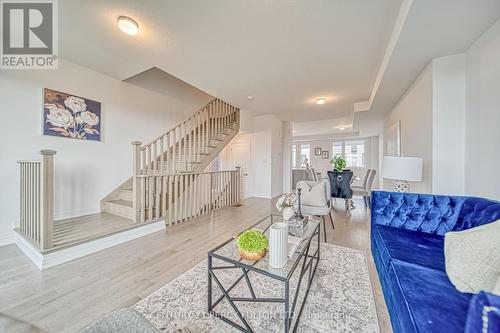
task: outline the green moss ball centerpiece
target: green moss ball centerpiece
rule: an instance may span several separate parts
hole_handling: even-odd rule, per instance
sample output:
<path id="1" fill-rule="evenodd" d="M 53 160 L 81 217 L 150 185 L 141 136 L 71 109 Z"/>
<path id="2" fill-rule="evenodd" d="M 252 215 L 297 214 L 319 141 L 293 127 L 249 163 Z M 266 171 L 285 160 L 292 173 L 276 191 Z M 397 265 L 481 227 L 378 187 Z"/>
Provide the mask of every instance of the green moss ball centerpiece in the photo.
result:
<path id="1" fill-rule="evenodd" d="M 269 243 L 267 237 L 261 231 L 253 229 L 249 229 L 241 234 L 237 241 L 237 245 L 239 249 L 241 258 L 247 260 L 252 261 L 256 261 L 262 259 L 266 254 L 268 247 Z"/>

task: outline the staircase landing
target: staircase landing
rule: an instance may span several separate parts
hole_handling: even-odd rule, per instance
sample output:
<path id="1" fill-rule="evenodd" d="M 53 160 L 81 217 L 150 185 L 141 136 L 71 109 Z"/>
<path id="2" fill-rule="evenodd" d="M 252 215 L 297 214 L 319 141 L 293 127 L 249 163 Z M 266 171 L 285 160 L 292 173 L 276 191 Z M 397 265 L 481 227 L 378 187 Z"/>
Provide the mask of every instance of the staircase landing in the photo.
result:
<path id="1" fill-rule="evenodd" d="M 54 248 L 71 245 L 80 242 L 98 238 L 137 226 L 139 224 L 134 224 L 132 220 L 108 213 L 105 212 L 72 218 L 56 221 L 54 221 Z"/>
<path id="2" fill-rule="evenodd" d="M 104 212 L 102 213 L 94 214 L 62 220 L 54 221 L 54 247 L 47 250 L 42 251 L 24 234 L 19 229 L 15 229 L 16 233 L 16 243 L 23 253 L 30 258 L 37 267 L 41 270 L 59 265 L 88 255 L 120 244 L 156 232 L 161 231 L 165 229 L 165 221 L 161 220 L 147 223 L 134 223 L 129 219 Z"/>

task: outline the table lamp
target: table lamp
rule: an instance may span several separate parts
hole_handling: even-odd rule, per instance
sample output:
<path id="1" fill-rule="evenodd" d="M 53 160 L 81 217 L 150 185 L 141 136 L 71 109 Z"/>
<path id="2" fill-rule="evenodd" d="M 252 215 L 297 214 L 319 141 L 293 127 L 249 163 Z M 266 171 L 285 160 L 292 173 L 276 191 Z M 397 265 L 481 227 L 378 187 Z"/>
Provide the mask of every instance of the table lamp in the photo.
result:
<path id="1" fill-rule="evenodd" d="M 384 156 L 383 165 L 383 177 L 396 180 L 396 181 L 393 185 L 393 192 L 408 192 L 410 188 L 408 181 L 412 181 L 417 182 L 422 180 L 422 173 L 423 159 L 416 157 L 388 156 Z"/>

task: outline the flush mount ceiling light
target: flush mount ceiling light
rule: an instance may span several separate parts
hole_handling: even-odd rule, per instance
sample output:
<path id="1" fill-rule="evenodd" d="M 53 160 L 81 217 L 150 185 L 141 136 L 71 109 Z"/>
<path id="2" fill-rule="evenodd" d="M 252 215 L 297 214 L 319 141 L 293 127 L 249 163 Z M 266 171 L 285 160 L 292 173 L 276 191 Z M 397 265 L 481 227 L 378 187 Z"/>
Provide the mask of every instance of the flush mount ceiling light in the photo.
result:
<path id="1" fill-rule="evenodd" d="M 318 105 L 322 105 L 326 103 L 326 99 L 324 97 L 320 97 L 316 99 L 315 102 Z"/>
<path id="2" fill-rule="evenodd" d="M 252 96 L 247 96 L 248 101 L 249 100 L 253 100 L 255 98 Z"/>
<path id="3" fill-rule="evenodd" d="M 118 19 L 118 25 L 120 29 L 120 30 L 129 35 L 137 35 L 138 33 L 139 28 L 137 22 L 130 18 L 125 16 L 120 16 Z"/>

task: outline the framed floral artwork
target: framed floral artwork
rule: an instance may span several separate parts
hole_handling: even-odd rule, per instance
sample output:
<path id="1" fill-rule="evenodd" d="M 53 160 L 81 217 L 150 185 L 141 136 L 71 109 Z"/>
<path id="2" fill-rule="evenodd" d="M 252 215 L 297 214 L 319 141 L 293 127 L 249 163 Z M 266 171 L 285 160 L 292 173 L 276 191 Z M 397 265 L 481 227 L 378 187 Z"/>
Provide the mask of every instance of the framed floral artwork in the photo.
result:
<path id="1" fill-rule="evenodd" d="M 43 134 L 47 135 L 87 140 L 101 141 L 101 106 L 100 102 L 45 88 L 43 91 L 44 106 L 43 115 Z"/>

